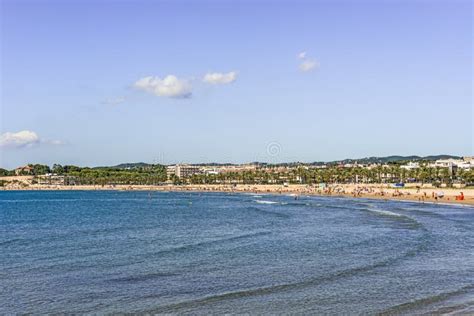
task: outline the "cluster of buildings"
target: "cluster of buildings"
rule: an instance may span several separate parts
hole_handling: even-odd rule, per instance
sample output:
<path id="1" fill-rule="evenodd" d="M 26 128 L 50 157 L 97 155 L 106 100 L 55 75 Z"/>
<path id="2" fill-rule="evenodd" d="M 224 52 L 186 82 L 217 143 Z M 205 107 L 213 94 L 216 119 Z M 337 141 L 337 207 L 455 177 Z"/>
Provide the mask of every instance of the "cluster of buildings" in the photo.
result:
<path id="1" fill-rule="evenodd" d="M 222 173 L 236 172 L 253 171 L 257 170 L 258 167 L 257 164 L 230 165 L 208 166 L 200 166 L 185 164 L 168 165 L 166 170 L 168 178 L 175 176 L 179 178 L 186 178 L 195 175 L 216 175 Z"/>
<path id="2" fill-rule="evenodd" d="M 438 160 L 431 164 L 428 164 L 428 167 L 438 167 L 443 168 L 456 167 L 459 169 L 466 169 L 464 170 L 474 169 L 474 157 L 464 157 L 461 159 L 446 159 Z"/>
<path id="3" fill-rule="evenodd" d="M 440 159 L 430 163 L 423 165 L 418 162 L 408 162 L 407 164 L 400 166 L 402 169 L 411 170 L 418 169 L 424 166 L 431 168 L 439 168 L 460 169 L 467 170 L 474 169 L 474 157 L 464 157 L 461 159 Z"/>
<path id="4" fill-rule="evenodd" d="M 291 166 L 281 165 L 263 166 L 256 163 L 251 164 L 233 165 L 210 165 L 206 166 L 200 165 L 179 164 L 167 166 L 167 174 L 169 179 L 174 176 L 181 178 L 187 178 L 196 175 L 215 175 L 224 173 L 235 172 L 255 171 L 258 169 L 270 173 L 284 173 L 296 168 Z M 418 161 L 412 161 L 400 166 L 401 169 L 410 170 L 418 169 L 422 167 L 437 168 L 448 168 L 451 172 L 460 169 L 469 170 L 474 169 L 474 157 L 464 157 L 460 159 L 440 159 L 432 162 L 426 163 Z M 361 164 L 357 162 L 349 163 L 337 165 L 340 168 L 358 168 L 373 169 L 377 167 L 387 168 L 391 165 L 378 163 L 368 164 Z M 317 169 L 324 169 L 331 166 L 326 164 L 312 165 L 303 165 L 298 166 L 308 169 L 312 168 Z"/>
<path id="5" fill-rule="evenodd" d="M 331 167 L 344 168 L 356 168 L 373 169 L 378 167 L 389 168 L 391 165 L 378 163 L 366 164 L 362 164 L 355 162 L 335 165 L 333 164 L 317 164 L 313 165 L 307 164 L 279 165 L 268 165 L 255 163 L 236 165 L 229 164 L 225 165 L 201 165 L 179 164 L 167 166 L 166 169 L 168 180 L 174 177 L 181 178 L 188 178 L 194 175 L 215 175 L 227 173 L 234 173 L 251 172 L 259 170 L 269 174 L 281 173 L 281 176 L 298 168 L 313 169 L 323 169 Z M 447 168 L 452 176 L 460 169 L 465 170 L 474 170 L 474 157 L 464 157 L 460 159 L 440 159 L 432 162 L 420 161 L 411 161 L 399 166 L 407 171 L 419 169 L 423 167 L 434 168 Z M 64 177 L 53 174 L 47 174 L 38 177 L 38 182 L 46 184 L 59 184 L 67 182 Z M 15 169 L 15 175 L 34 175 L 34 167 L 26 165 Z"/>

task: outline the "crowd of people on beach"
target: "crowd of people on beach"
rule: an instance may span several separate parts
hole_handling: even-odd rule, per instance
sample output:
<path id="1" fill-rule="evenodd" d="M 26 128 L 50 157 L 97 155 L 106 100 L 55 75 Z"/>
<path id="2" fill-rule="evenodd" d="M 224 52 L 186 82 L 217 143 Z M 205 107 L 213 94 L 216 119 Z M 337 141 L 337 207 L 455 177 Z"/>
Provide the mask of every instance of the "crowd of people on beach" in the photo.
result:
<path id="1" fill-rule="evenodd" d="M 436 202 L 441 200 L 446 201 L 464 201 L 465 199 L 463 192 L 456 196 L 446 197 L 443 191 L 434 191 L 428 192 L 419 188 L 414 192 L 396 188 L 385 188 L 366 185 L 356 185 L 332 184 L 327 186 L 297 185 L 290 186 L 280 185 L 275 185 L 271 186 L 267 185 L 228 185 L 176 186 L 172 189 L 176 191 L 200 191 L 233 192 L 263 193 L 286 194 L 297 197 L 303 195 L 322 195 L 335 196 L 358 197 L 389 199 L 402 199 L 417 200 L 421 202 L 429 201 Z"/>
<path id="2" fill-rule="evenodd" d="M 369 185 L 353 184 L 302 185 L 295 184 L 289 185 L 273 185 L 231 184 L 209 185 L 205 184 L 199 185 L 163 185 L 159 186 L 147 185 L 126 185 L 120 186 L 112 185 L 98 186 L 100 185 L 77 186 L 57 186 L 35 185 L 14 182 L 0 189 L 19 190 L 99 190 L 146 190 L 169 191 L 196 191 L 233 192 L 284 194 L 295 196 L 310 195 L 342 196 L 349 197 L 358 197 L 387 199 L 400 199 L 413 200 L 423 202 L 427 201 L 436 202 L 440 201 L 451 202 L 457 202 L 474 204 L 473 193 L 471 189 L 467 189 L 467 198 L 463 192 L 457 192 L 452 189 L 447 189 L 448 195 L 443 192 L 420 187 L 414 188 L 391 188 L 387 186 L 368 184 Z"/>

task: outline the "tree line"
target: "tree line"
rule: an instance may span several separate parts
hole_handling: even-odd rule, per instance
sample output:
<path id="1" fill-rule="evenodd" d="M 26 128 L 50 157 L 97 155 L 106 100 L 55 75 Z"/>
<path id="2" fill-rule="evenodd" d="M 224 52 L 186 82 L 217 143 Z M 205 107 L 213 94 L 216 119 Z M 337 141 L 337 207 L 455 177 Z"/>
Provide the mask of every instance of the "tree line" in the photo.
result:
<path id="1" fill-rule="evenodd" d="M 173 182 L 177 184 L 182 183 L 203 184 L 231 183 L 252 184 L 308 184 L 331 183 L 406 183 L 410 182 L 427 183 L 431 183 L 436 185 L 458 183 L 474 184 L 474 170 L 468 170 L 458 169 L 455 174 L 451 174 L 448 168 L 434 168 L 425 166 L 417 169 L 406 170 L 397 165 L 393 165 L 388 167 L 378 166 L 370 169 L 362 167 L 343 168 L 334 166 L 327 168 L 306 168 L 301 166 L 283 171 L 272 170 L 272 168 L 259 169 L 252 171 L 232 172 L 208 175 L 204 174 L 196 174 L 187 179 L 172 178 Z"/>
<path id="2" fill-rule="evenodd" d="M 90 185 L 123 184 L 131 184 L 148 185 L 159 184 L 167 180 L 166 169 L 163 165 L 148 165 L 144 167 L 127 168 L 101 167 L 89 168 L 91 167 L 80 167 L 72 165 L 66 165 L 54 164 L 51 169 L 48 165 L 32 164 L 27 165 L 32 168 L 31 171 L 20 172 L 20 175 L 24 175 L 43 176 L 49 174 L 65 177 L 65 184 Z M 5 176 L 10 176 L 15 175 L 15 170 L 0 169 L 0 175 Z"/>
<path id="3" fill-rule="evenodd" d="M 39 176 L 49 174 L 64 176 L 66 184 L 97 185 L 130 184 L 155 185 L 170 181 L 175 184 L 229 184 L 233 183 L 250 184 L 307 184 L 330 183 L 385 183 L 414 182 L 438 184 L 451 184 L 456 182 L 474 185 L 474 169 L 468 170 L 458 169 L 453 175 L 448 168 L 436 168 L 425 166 L 409 170 L 401 168 L 399 164 L 384 166 L 380 165 L 372 168 L 360 167 L 343 168 L 339 166 L 329 166 L 325 168 L 313 168 L 301 165 L 283 171 L 275 166 L 267 166 L 252 170 L 214 174 L 195 174 L 187 178 L 179 178 L 175 176 L 167 177 L 165 166 L 156 164 L 129 168 L 105 167 L 98 167 L 94 168 L 55 164 L 51 167 L 39 164 L 30 164 L 31 170 L 24 173 Z M 14 170 L 0 169 L 0 176 L 16 175 Z"/>

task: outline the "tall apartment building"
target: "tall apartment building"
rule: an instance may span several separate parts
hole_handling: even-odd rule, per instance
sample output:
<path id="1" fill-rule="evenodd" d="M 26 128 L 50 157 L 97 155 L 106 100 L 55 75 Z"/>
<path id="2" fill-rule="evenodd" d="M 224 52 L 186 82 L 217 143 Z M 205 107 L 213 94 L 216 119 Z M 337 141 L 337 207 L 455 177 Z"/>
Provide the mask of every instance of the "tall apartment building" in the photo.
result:
<path id="1" fill-rule="evenodd" d="M 201 168 L 197 166 L 181 164 L 177 164 L 177 165 L 167 167 L 167 174 L 169 179 L 172 175 L 175 175 L 179 178 L 186 178 L 191 176 L 195 174 L 200 174 L 201 172 Z"/>

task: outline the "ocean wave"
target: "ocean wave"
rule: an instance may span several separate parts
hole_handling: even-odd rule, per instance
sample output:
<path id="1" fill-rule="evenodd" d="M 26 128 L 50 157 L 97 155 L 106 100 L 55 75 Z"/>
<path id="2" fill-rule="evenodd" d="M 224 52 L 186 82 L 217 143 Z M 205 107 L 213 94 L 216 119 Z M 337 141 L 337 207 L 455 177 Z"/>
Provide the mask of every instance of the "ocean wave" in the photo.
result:
<path id="1" fill-rule="evenodd" d="M 308 202 L 285 202 L 287 203 L 282 203 L 282 205 L 299 206 L 321 206 L 318 204 L 312 204 Z"/>
<path id="2" fill-rule="evenodd" d="M 207 246 L 217 245 L 235 241 L 254 238 L 271 234 L 269 231 L 261 231 L 259 232 L 251 233 L 210 240 L 200 242 L 192 244 L 188 244 L 169 248 L 153 252 L 141 253 L 131 257 L 124 261 L 112 263 L 106 262 L 103 265 L 98 263 L 90 264 L 86 261 L 82 266 L 76 262 L 72 264 L 69 262 L 63 262 L 61 261 L 56 263 L 36 266 L 34 269 L 48 270 L 51 269 L 69 269 L 72 271 L 79 269 L 90 268 L 94 267 L 113 268 L 128 266 L 145 262 L 154 256 L 157 256 L 175 253 L 180 253 L 195 249 L 203 248 Z M 70 256 L 65 254 L 61 256 L 56 256 L 54 259 L 68 258 Z M 52 260 L 52 257 L 45 257 L 44 259 Z M 97 254 L 105 254 L 105 252 L 101 252 Z"/>
<path id="3" fill-rule="evenodd" d="M 432 314 L 439 315 L 474 315 L 474 299 L 473 301 L 469 301 L 464 303 L 452 305 L 446 307 L 442 307 L 432 312 L 425 314 L 426 315 L 434 315 Z"/>
<path id="4" fill-rule="evenodd" d="M 433 209 L 415 208 L 398 207 L 393 209 L 395 211 L 407 212 L 411 215 L 418 215 L 424 217 L 428 217 L 440 219 L 445 219 L 449 220 L 449 219 L 442 215 L 438 213 L 433 211 Z"/>
<path id="5" fill-rule="evenodd" d="M 323 204 L 319 206 L 330 209 L 334 209 L 351 210 L 360 210 L 363 208 L 359 208 L 359 209 L 345 205 L 337 205 L 327 204 Z"/>
<path id="6" fill-rule="evenodd" d="M 0 241 L 0 246 L 6 246 L 12 244 L 18 244 L 27 243 L 31 240 L 34 240 L 32 239 L 20 238 L 16 238 L 14 239 L 8 239 L 4 241 Z"/>
<path id="7" fill-rule="evenodd" d="M 379 315 L 392 315 L 405 314 L 411 311 L 416 312 L 417 309 L 421 309 L 426 308 L 433 304 L 445 301 L 454 297 L 464 295 L 473 292 L 474 288 L 474 284 L 470 284 L 453 291 L 444 292 L 431 296 L 415 300 L 401 304 L 393 306 L 380 312 Z M 450 310 L 449 312 L 454 312 L 473 305 L 474 302 L 470 301 L 465 304 L 454 306 L 454 310 Z M 436 309 L 436 310 L 426 312 L 429 314 L 445 314 L 449 311 L 442 312 L 442 310 Z M 449 309 L 449 307 L 443 307 L 443 309 Z"/>
<path id="8" fill-rule="evenodd" d="M 134 275 L 122 277 L 111 279 L 108 281 L 112 282 L 127 283 L 138 282 L 142 282 L 154 279 L 160 278 L 177 276 L 179 275 L 178 273 L 168 272 L 155 272 L 153 273 L 137 275 Z"/>
<path id="9" fill-rule="evenodd" d="M 290 215 L 283 213 L 277 212 L 275 211 L 265 210 L 255 207 L 248 207 L 247 210 L 248 210 L 260 213 L 271 215 L 284 218 L 289 218 L 290 216 Z"/>
<path id="10" fill-rule="evenodd" d="M 360 210 L 366 212 L 376 215 L 375 216 L 383 217 L 395 221 L 397 221 L 401 223 L 409 224 L 409 226 L 405 225 L 404 224 L 403 228 L 414 229 L 421 229 L 426 230 L 422 223 L 417 220 L 416 219 L 411 217 L 404 214 L 396 213 L 391 211 L 385 210 L 380 209 L 373 206 L 362 209 Z"/>
<path id="11" fill-rule="evenodd" d="M 157 255 L 184 251 L 182 250 L 187 250 L 195 248 L 199 248 L 205 246 L 220 244 L 237 241 L 237 240 L 248 239 L 252 238 L 272 234 L 268 231 L 262 231 L 258 232 L 245 234 L 223 238 L 216 239 L 204 241 L 192 244 L 188 244 L 174 247 L 158 251 L 153 253 L 153 255 Z"/>
<path id="12" fill-rule="evenodd" d="M 407 216 L 397 213 L 385 210 L 383 210 L 375 208 L 368 208 L 366 209 L 370 212 L 373 212 L 378 214 L 386 216 L 401 217 L 407 217 Z"/>
<path id="13" fill-rule="evenodd" d="M 280 203 L 275 201 L 261 200 L 254 200 L 254 202 L 261 204 L 278 204 Z"/>
<path id="14" fill-rule="evenodd" d="M 398 256 L 388 258 L 384 260 L 367 265 L 339 271 L 329 275 L 306 279 L 299 282 L 278 284 L 265 287 L 254 288 L 228 292 L 212 295 L 206 297 L 190 300 L 180 302 L 163 306 L 147 312 L 154 313 L 173 313 L 183 309 L 196 308 L 208 304 L 231 299 L 237 299 L 245 297 L 249 297 L 258 296 L 300 289 L 321 284 L 321 283 L 332 282 L 345 278 L 351 277 L 363 273 L 368 273 L 375 269 L 389 266 L 406 259 L 418 255 L 425 245 L 418 245 L 415 247 L 405 252 Z"/>
<path id="15" fill-rule="evenodd" d="M 131 231 L 135 231 L 137 227 L 113 226 L 115 227 L 99 228 L 78 230 L 73 232 L 57 233 L 39 237 L 8 239 L 10 240 L 0 241 L 0 246 L 28 246 L 32 243 L 36 243 L 37 246 L 45 244 L 48 246 L 51 244 L 53 248 L 57 246 L 54 242 L 68 240 L 68 238 L 80 238 L 84 236 L 97 237 L 103 238 L 105 233 L 105 235 L 112 233 L 121 232 L 122 234 Z M 142 227 L 151 229 L 152 227 Z"/>

